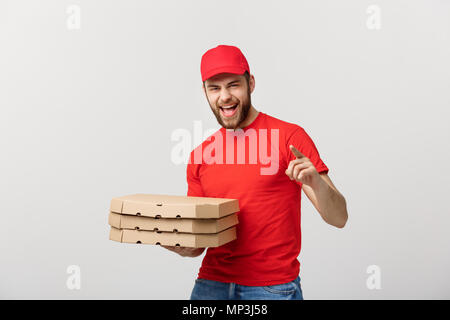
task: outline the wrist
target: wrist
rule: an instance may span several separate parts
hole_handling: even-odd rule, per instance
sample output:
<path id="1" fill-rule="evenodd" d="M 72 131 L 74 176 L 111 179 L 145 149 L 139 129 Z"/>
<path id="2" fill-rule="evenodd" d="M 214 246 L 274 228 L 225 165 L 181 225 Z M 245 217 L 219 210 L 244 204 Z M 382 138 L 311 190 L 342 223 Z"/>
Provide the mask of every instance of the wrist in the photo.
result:
<path id="1" fill-rule="evenodd" d="M 314 191 L 316 193 L 322 192 L 328 189 L 329 186 L 328 185 L 322 178 L 318 172 L 316 172 L 316 176 L 315 179 L 312 179 L 312 182 L 310 186 Z"/>

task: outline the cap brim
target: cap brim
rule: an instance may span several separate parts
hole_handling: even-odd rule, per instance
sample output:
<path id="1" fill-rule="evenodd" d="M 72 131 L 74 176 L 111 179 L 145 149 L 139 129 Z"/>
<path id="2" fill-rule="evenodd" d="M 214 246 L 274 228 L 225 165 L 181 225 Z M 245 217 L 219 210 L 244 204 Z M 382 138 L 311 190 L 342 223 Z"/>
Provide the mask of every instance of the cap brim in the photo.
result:
<path id="1" fill-rule="evenodd" d="M 245 68 L 241 67 L 231 66 L 227 66 L 229 67 L 219 67 L 212 70 L 211 70 L 203 75 L 202 81 L 205 81 L 210 78 L 218 74 L 223 73 L 227 73 L 238 74 L 242 75 L 246 70 Z"/>

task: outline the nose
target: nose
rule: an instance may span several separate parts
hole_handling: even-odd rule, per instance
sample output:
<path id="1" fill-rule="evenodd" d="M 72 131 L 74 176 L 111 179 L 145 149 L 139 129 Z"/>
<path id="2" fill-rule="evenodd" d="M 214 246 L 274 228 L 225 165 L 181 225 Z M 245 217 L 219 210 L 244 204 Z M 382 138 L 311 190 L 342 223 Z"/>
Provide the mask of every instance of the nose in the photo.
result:
<path id="1" fill-rule="evenodd" d="M 221 89 L 220 97 L 221 105 L 222 105 L 230 101 L 232 97 L 232 96 L 228 91 L 226 88 L 222 90 Z"/>

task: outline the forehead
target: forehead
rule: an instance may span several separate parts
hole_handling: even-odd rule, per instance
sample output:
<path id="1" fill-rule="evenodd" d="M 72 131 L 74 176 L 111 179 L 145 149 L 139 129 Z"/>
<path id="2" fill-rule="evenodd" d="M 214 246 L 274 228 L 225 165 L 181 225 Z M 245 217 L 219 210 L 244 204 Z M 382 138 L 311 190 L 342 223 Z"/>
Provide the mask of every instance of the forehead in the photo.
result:
<path id="1" fill-rule="evenodd" d="M 244 77 L 243 75 L 228 73 L 220 73 L 208 79 L 207 79 L 205 83 L 209 85 L 210 84 L 219 84 L 223 83 L 226 84 L 233 81 L 240 80 Z"/>

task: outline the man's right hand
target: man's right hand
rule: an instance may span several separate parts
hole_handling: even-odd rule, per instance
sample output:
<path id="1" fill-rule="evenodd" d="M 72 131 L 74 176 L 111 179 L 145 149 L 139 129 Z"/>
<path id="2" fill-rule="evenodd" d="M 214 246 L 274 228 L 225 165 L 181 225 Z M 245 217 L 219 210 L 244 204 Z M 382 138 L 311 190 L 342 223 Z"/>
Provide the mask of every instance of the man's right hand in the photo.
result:
<path id="1" fill-rule="evenodd" d="M 196 257 L 202 254 L 205 249 L 206 248 L 193 248 L 189 247 L 171 246 L 167 246 L 161 245 L 161 247 L 163 247 L 180 255 L 180 256 L 187 257 Z"/>

